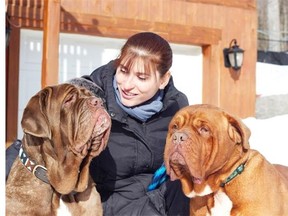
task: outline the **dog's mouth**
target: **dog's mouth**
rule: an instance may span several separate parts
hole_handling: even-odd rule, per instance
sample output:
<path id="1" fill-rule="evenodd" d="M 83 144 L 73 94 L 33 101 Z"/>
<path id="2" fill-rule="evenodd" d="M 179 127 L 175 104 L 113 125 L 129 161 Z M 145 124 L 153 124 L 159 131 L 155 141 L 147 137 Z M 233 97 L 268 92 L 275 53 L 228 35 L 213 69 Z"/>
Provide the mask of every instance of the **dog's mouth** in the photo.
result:
<path id="1" fill-rule="evenodd" d="M 194 176 L 193 175 L 187 164 L 184 156 L 180 153 L 176 151 L 170 156 L 169 164 L 171 169 L 169 174 L 172 181 L 177 180 L 175 179 L 187 178 L 192 182 L 195 184 L 200 184 L 203 182 L 203 178 Z"/>
<path id="2" fill-rule="evenodd" d="M 87 141 L 84 145 L 80 145 L 75 147 L 76 154 L 82 156 L 80 157 L 85 157 L 88 155 L 92 157 L 95 157 L 101 153 L 105 148 L 107 144 L 110 132 L 111 126 L 111 121 L 110 117 L 106 111 L 106 110 L 102 109 L 100 110 L 98 109 L 96 116 L 95 125 L 90 136 Z"/>
<path id="3" fill-rule="evenodd" d="M 70 157 L 70 161 L 66 160 L 65 162 L 67 167 L 73 167 L 75 169 L 69 172 L 70 176 L 70 185 L 65 185 L 65 192 L 60 186 L 57 190 L 59 191 L 59 188 L 62 190 L 60 193 L 67 194 L 72 191 L 77 192 L 82 192 L 87 189 L 87 185 L 89 181 L 89 166 L 92 159 L 100 154 L 104 150 L 107 145 L 111 127 L 111 119 L 107 112 L 104 108 L 99 108 L 93 112 L 88 114 L 83 112 L 82 118 L 78 121 L 79 123 L 84 122 L 81 126 L 81 130 L 78 131 L 76 141 L 78 138 L 79 143 L 70 148 L 71 152 L 68 154 L 74 154 L 73 157 Z"/>
<path id="4" fill-rule="evenodd" d="M 108 114 L 105 110 L 102 110 L 97 119 L 95 126 L 93 130 L 90 138 L 87 143 L 88 149 L 89 154 L 93 157 L 97 156 L 98 154 L 104 150 L 107 145 L 108 140 L 110 132 L 111 126 L 111 120 Z"/>

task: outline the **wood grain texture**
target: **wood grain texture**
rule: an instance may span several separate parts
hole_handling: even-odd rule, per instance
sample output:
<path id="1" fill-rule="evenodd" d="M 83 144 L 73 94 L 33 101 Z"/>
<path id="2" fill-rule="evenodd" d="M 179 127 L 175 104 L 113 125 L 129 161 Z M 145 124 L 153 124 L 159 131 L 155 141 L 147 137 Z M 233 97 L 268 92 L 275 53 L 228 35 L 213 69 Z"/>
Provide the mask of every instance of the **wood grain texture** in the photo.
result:
<path id="1" fill-rule="evenodd" d="M 56 0 L 52 1 L 45 1 L 44 8 L 44 14 L 43 43 L 42 66 L 41 87 L 43 88 L 49 85 L 53 85 L 58 84 L 58 79 L 59 51 L 58 53 L 59 47 L 59 43 L 60 21 L 60 0 Z"/>

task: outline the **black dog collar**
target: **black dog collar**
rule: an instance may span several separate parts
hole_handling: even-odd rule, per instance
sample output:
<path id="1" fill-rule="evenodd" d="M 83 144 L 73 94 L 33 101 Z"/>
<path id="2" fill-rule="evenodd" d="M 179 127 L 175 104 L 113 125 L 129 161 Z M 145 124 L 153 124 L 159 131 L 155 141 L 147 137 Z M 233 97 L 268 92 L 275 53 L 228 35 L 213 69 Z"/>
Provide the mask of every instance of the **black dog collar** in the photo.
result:
<path id="1" fill-rule="evenodd" d="M 25 151 L 24 150 L 22 145 L 19 151 L 19 156 L 20 160 L 27 169 L 35 176 L 39 179 L 48 184 L 50 184 L 48 179 L 47 176 L 47 168 L 41 165 L 37 165 L 35 162 L 30 159 L 29 158 Z"/>

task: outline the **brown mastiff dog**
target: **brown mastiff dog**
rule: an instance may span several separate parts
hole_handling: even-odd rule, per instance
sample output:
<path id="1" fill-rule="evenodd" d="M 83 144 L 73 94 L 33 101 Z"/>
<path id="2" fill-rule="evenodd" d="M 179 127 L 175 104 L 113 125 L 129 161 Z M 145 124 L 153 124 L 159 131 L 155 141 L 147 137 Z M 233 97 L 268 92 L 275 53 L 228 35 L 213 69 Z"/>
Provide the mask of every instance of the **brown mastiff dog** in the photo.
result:
<path id="1" fill-rule="evenodd" d="M 281 216 L 288 215 L 288 167 L 270 164 L 258 151 L 249 148 L 248 140 L 250 136 L 250 130 L 243 124 L 241 120 L 216 107 L 209 105 L 193 105 L 184 108 L 177 112 L 170 123 L 164 155 L 165 164 L 167 168 L 167 174 L 170 175 L 171 180 L 180 179 L 183 191 L 187 197 L 191 198 L 190 205 L 190 215 L 236 215 L 253 216 L 258 215 Z M 271 150 L 273 150 L 273 145 L 271 142 Z"/>
<path id="2" fill-rule="evenodd" d="M 24 111 L 21 124 L 24 132 L 24 136 L 22 140 L 22 147 L 12 167 L 7 180 L 6 189 L 6 215 L 48 215 L 46 216 L 61 215 L 102 215 L 102 209 L 100 197 L 96 190 L 95 185 L 92 181 L 89 174 L 89 166 L 92 158 L 97 156 L 106 147 L 111 125 L 111 120 L 103 105 L 102 99 L 95 97 L 88 90 L 69 84 L 61 84 L 54 86 L 46 87 L 30 99 L 27 106 Z"/>

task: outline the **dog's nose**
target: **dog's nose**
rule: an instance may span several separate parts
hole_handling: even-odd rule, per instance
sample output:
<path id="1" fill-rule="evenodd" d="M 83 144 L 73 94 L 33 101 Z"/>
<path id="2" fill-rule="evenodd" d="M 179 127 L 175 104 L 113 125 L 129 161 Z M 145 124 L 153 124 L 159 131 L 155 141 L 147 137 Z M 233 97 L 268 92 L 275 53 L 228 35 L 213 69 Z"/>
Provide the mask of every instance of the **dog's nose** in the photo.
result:
<path id="1" fill-rule="evenodd" d="M 93 106 L 98 107 L 103 107 L 103 100 L 99 98 L 95 97 L 94 97 L 90 100 L 90 104 Z"/>
<path id="2" fill-rule="evenodd" d="M 182 132 L 175 132 L 173 135 L 173 143 L 176 144 L 180 144 L 185 141 L 186 141 L 188 137 L 186 133 Z"/>

